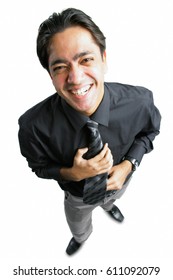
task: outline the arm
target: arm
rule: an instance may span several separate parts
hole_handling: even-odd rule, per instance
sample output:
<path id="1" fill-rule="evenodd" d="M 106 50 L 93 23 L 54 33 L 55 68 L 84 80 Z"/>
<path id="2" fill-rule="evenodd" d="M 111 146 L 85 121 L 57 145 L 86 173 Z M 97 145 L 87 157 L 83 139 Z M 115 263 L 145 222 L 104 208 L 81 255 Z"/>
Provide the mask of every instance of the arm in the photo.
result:
<path id="1" fill-rule="evenodd" d="M 41 178 L 49 179 L 53 179 L 61 183 L 68 181 L 77 181 L 103 173 L 108 172 L 112 166 L 113 161 L 112 156 L 107 144 L 105 144 L 104 149 L 95 157 L 89 160 L 84 159 L 83 156 L 86 152 L 88 148 L 79 149 L 76 154 L 73 161 L 73 166 L 69 167 L 62 166 L 61 162 L 57 163 L 57 158 L 56 162 L 50 161 L 47 155 L 48 152 L 44 144 L 32 136 L 32 134 L 28 133 L 28 130 L 20 127 L 19 134 L 19 140 L 21 152 L 23 156 L 27 159 L 29 166 L 36 175 Z"/>
<path id="2" fill-rule="evenodd" d="M 133 143 L 127 152 L 124 156 L 127 156 L 137 160 L 140 165 L 140 163 L 145 153 L 150 153 L 153 149 L 153 142 L 155 138 L 159 133 L 161 116 L 158 110 L 154 105 L 153 100 L 152 94 L 150 91 L 150 97 L 148 100 L 147 107 L 145 103 L 144 106 L 145 104 L 144 110 L 141 110 L 141 114 L 137 117 L 135 126 L 136 125 L 141 126 L 141 128 L 140 132 L 136 135 Z M 120 164 L 113 166 L 109 173 L 109 177 L 107 186 L 107 190 L 116 190 L 121 189 L 127 177 L 132 171 L 132 164 L 127 160 L 123 160 Z"/>
<path id="3" fill-rule="evenodd" d="M 140 163 L 144 155 L 145 154 L 151 152 L 153 149 L 153 142 L 155 138 L 160 132 L 160 126 L 161 116 L 159 111 L 154 105 L 152 92 L 148 92 L 150 93 L 147 104 L 143 104 L 145 105 L 143 112 L 141 115 L 137 116 L 136 121 L 142 124 L 140 131 L 136 136 L 132 145 L 129 150 L 125 156 L 130 156 L 128 157 L 135 158 Z"/>
<path id="4" fill-rule="evenodd" d="M 46 148 L 43 147 L 37 138 L 34 138 L 27 128 L 25 128 L 19 120 L 19 123 L 20 127 L 18 135 L 21 154 L 25 157 L 28 163 L 28 165 L 37 176 L 41 178 L 48 179 L 53 179 L 57 181 L 62 181 L 61 174 L 60 176 L 60 171 L 61 165 L 56 162 L 55 163 L 52 159 L 51 163 L 50 161 L 46 155 Z"/>
<path id="5" fill-rule="evenodd" d="M 113 166 L 109 172 L 109 178 L 107 184 L 107 191 L 114 190 L 120 190 L 122 187 L 128 176 L 132 171 L 132 165 L 129 161 L 125 160 L 120 163 L 120 164 Z"/>
<path id="6" fill-rule="evenodd" d="M 106 173 L 112 168 L 113 163 L 113 159 L 109 148 L 107 144 L 105 144 L 103 150 L 96 156 L 88 160 L 84 159 L 83 156 L 87 151 L 88 150 L 87 148 L 81 149 L 78 150 L 74 158 L 73 165 L 71 168 L 63 167 L 60 169 L 60 173 L 62 177 L 66 180 L 76 181 L 80 181 L 87 178 L 95 176 L 99 174 Z"/>

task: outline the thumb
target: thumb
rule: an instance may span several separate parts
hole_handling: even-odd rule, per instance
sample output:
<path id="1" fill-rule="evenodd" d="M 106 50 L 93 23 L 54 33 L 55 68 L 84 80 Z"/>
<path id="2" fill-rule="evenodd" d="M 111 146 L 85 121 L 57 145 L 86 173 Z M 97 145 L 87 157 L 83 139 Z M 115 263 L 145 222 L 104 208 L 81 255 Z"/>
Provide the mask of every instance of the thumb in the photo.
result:
<path id="1" fill-rule="evenodd" d="M 80 155 L 82 157 L 88 150 L 87 146 L 86 148 L 84 148 L 78 149 L 77 153 L 79 157 Z"/>

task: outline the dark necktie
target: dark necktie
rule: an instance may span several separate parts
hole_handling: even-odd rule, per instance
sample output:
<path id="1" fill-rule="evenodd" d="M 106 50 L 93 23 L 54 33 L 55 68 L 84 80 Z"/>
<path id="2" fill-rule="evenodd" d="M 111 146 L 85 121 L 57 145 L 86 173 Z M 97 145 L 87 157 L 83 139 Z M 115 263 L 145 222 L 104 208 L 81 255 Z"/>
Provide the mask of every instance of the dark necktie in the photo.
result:
<path id="1" fill-rule="evenodd" d="M 83 202 L 87 204 L 95 204 L 100 201 L 104 199 L 106 191 L 107 172 L 103 174 L 97 175 L 93 177 L 91 177 L 85 180 L 86 181 L 84 187 L 83 198 Z M 103 143 L 98 129 L 98 123 L 95 122 L 91 120 L 87 122 L 87 127 L 89 131 L 89 145 L 87 153 L 84 156 L 85 159 L 89 159 L 94 157 L 101 151 L 103 147 Z"/>

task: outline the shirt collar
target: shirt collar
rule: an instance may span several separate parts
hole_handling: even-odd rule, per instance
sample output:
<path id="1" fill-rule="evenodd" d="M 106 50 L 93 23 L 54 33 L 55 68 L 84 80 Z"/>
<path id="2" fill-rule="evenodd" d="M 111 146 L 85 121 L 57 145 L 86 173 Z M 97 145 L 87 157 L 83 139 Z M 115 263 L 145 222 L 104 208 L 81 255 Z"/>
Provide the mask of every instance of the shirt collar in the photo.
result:
<path id="1" fill-rule="evenodd" d="M 80 130 L 87 122 L 89 118 L 86 116 L 77 111 L 72 107 L 63 99 L 62 100 L 62 106 L 64 110 L 66 116 L 68 120 L 74 128 L 76 130 Z"/>
<path id="2" fill-rule="evenodd" d="M 107 126 L 108 126 L 109 122 L 110 106 L 110 95 L 106 87 L 104 89 L 104 95 L 102 100 L 99 106 L 92 116 L 91 115 L 91 119 L 102 125 Z"/>
<path id="3" fill-rule="evenodd" d="M 105 126 L 108 126 L 109 121 L 110 103 L 110 95 L 106 87 L 104 89 L 104 95 L 102 100 L 98 108 L 97 109 L 90 118 L 98 123 Z M 67 118 L 74 128 L 77 130 L 81 129 L 87 122 L 89 119 L 89 117 L 86 116 L 77 111 L 72 107 L 63 99 L 62 100 L 62 105 Z"/>

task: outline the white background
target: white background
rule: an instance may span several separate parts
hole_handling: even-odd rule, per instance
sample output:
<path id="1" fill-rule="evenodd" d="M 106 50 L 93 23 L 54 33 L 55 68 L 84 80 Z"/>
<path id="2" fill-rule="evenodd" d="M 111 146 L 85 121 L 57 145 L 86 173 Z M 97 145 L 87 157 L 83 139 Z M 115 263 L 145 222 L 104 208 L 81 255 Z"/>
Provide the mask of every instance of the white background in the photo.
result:
<path id="1" fill-rule="evenodd" d="M 1 149 L 0 158 L 1 169 L 0 206 L 1 223 L 0 240 L 1 267 L 0 271 L 1 279 L 26 279 L 26 276 L 13 276 L 13 269 L 18 267 L 27 268 L 33 267 L 44 268 L 65 268 L 69 265 L 73 268 L 96 268 L 104 271 L 96 276 L 79 276 L 83 279 L 136 279 L 172 279 L 171 266 L 173 262 L 173 189 L 172 179 L 173 167 L 173 153 L 172 149 L 173 137 L 173 101 L 172 97 L 173 91 L 172 83 L 173 75 L 173 0 L 116 0 L 112 1 L 50 0 L 24 1 L 20 0 L 12 1 L 7 0 L 0 6 L 0 34 L 1 40 L 0 47 L 1 63 L 0 72 L 1 101 L 0 120 L 1 130 L 0 145 Z M 80 251 L 72 257 L 68 257 L 65 253 L 65 249 L 70 239 L 71 235 L 65 220 L 63 206 L 63 193 L 55 181 L 38 179 L 27 166 L 26 160 L 21 156 L 17 137 L 19 116 L 32 106 L 55 92 L 48 74 L 40 65 L 36 55 L 35 44 L 38 28 L 41 22 L 54 12 L 59 12 L 68 7 L 73 7 L 81 9 L 92 17 L 107 37 L 107 46 L 108 70 L 105 80 L 144 86 L 152 90 L 154 94 L 155 103 L 162 115 L 161 133 L 154 142 L 155 148 L 151 154 L 145 156 L 126 193 L 117 203 L 126 218 L 123 224 L 118 224 L 110 219 L 100 208 L 95 210 L 93 217 L 94 230 L 91 236 Z M 104 273 L 109 266 L 160 266 L 162 272 L 157 276 L 109 276 Z M 28 279 L 58 279 L 58 276 L 28 276 Z M 78 276 L 65 276 L 68 278 L 79 279 Z"/>

